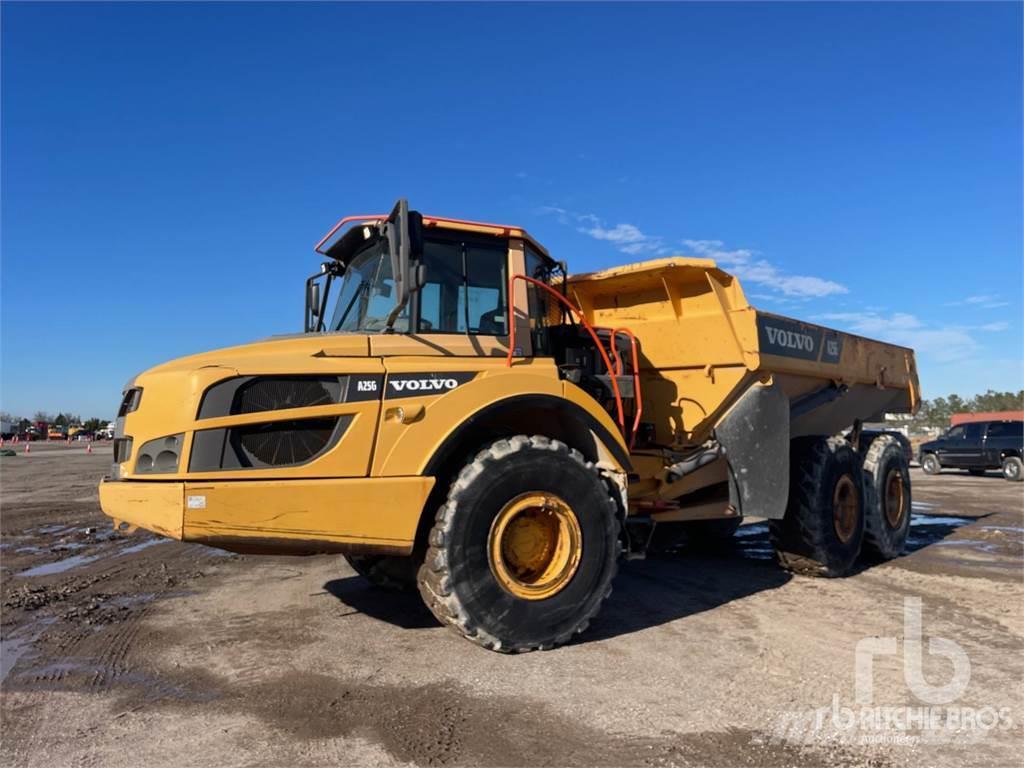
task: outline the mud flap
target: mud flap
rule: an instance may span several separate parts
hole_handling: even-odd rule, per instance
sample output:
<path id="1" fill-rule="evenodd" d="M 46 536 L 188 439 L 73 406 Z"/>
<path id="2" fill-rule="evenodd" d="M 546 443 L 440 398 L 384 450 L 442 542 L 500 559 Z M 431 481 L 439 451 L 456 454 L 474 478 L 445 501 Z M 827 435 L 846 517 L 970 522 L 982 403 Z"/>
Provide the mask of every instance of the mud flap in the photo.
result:
<path id="1" fill-rule="evenodd" d="M 742 516 L 757 516 L 772 519 L 783 519 L 788 501 L 789 479 L 790 403 L 778 383 L 767 385 L 756 385 L 749 389 L 725 416 L 715 431 L 716 438 L 725 450 L 730 476 L 730 503 Z"/>

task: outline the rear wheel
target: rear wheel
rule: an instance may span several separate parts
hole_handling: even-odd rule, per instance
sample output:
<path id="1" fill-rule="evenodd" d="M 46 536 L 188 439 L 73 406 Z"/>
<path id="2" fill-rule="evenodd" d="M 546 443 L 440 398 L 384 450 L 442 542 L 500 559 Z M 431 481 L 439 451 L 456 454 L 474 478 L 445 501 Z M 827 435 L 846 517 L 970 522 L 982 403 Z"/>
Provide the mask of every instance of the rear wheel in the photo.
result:
<path id="1" fill-rule="evenodd" d="M 802 574 L 833 577 L 845 575 L 852 567 L 861 550 L 865 523 L 861 458 L 844 439 L 804 438 L 792 441 L 790 488 L 788 507 L 783 520 L 771 521 L 770 532 L 780 564 L 789 570 Z"/>
<path id="2" fill-rule="evenodd" d="M 924 472 L 932 475 L 940 473 L 942 468 L 938 459 L 934 454 L 926 453 L 921 458 L 921 465 Z"/>
<path id="3" fill-rule="evenodd" d="M 1005 479 L 1012 481 L 1021 481 L 1024 477 L 1024 464 L 1020 458 L 1011 456 L 1004 459 L 1002 463 L 1002 472 Z"/>
<path id="4" fill-rule="evenodd" d="M 453 483 L 429 536 L 430 546 L 418 576 L 420 595 L 437 618 L 473 642 L 495 651 L 516 652 L 552 648 L 584 630 L 610 592 L 617 566 L 619 523 L 617 507 L 599 473 L 579 453 L 560 442 L 543 437 L 519 436 L 496 441 L 467 464 Z"/>
<path id="5" fill-rule="evenodd" d="M 863 468 L 865 499 L 865 529 L 864 548 L 867 553 L 883 559 L 891 559 L 903 553 L 910 526 L 912 502 L 909 468 L 904 451 L 898 440 L 890 435 L 881 435 L 873 440 L 864 455 Z"/>

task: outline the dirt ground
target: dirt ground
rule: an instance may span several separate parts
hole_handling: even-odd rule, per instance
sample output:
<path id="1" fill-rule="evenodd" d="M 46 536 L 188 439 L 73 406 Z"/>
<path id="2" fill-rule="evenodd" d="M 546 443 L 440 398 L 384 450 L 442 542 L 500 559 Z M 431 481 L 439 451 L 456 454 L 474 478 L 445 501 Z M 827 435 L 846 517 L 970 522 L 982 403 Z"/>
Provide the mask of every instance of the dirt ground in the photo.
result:
<path id="1" fill-rule="evenodd" d="M 19 766 L 438 765 L 751 765 L 1021 765 L 1024 760 L 1024 485 L 952 472 L 929 478 L 913 469 L 914 521 L 909 555 L 838 581 L 792 577 L 774 564 L 764 523 L 744 524 L 732 546 L 715 553 L 688 551 L 624 564 L 611 598 L 589 630 L 570 646 L 510 657 L 481 650 L 438 625 L 415 596 L 379 592 L 353 573 L 340 557 L 290 558 L 243 557 L 151 537 L 114 535 L 98 507 L 95 484 L 111 462 L 110 450 L 42 446 L 0 461 L 0 591 L 2 595 L 2 764 Z M 969 685 L 944 702 L 908 683 L 906 647 L 916 647 L 904 614 L 904 597 L 921 598 L 925 680 L 942 687 L 956 669 L 939 637 L 955 643 L 969 661 Z M 874 656 L 869 713 L 897 712 L 887 731 L 870 719 L 844 730 L 843 717 L 865 717 L 855 684 L 855 654 L 859 640 L 898 642 L 903 652 Z M 939 727 L 919 713 L 939 709 Z M 916 720 L 898 720 L 909 708 L 918 713 Z"/>

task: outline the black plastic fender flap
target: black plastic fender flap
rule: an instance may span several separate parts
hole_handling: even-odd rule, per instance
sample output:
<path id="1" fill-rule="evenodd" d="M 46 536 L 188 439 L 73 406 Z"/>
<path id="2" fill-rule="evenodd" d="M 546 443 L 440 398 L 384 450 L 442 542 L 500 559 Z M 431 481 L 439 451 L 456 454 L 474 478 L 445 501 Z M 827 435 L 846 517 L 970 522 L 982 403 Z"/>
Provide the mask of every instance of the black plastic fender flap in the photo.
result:
<path id="1" fill-rule="evenodd" d="M 716 438 L 725 450 L 730 476 L 730 503 L 742 516 L 757 516 L 772 519 L 783 519 L 787 505 L 789 488 L 790 423 L 790 402 L 778 383 L 768 385 L 756 384 L 745 393 L 725 416 L 715 430 Z"/>

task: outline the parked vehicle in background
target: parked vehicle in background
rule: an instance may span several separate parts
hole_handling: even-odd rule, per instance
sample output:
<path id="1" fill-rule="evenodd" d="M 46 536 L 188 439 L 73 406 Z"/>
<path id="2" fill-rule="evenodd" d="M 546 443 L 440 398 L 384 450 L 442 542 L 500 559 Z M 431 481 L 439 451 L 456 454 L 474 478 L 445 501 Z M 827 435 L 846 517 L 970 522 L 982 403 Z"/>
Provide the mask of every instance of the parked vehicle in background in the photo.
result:
<path id="1" fill-rule="evenodd" d="M 76 431 L 72 439 L 79 441 L 92 441 L 94 438 L 94 433 L 88 430 L 81 429 Z"/>
<path id="2" fill-rule="evenodd" d="M 0 421 L 0 437 L 7 439 L 13 437 L 16 431 L 16 425 L 12 422 L 4 421 Z"/>
<path id="3" fill-rule="evenodd" d="M 1021 481 L 1024 477 L 1024 420 L 1000 420 L 963 423 L 952 427 L 937 439 L 920 445 L 920 464 L 927 474 L 937 474 L 944 468 L 965 469 L 972 474 L 980 475 L 991 469 L 1001 469 L 1006 480 Z"/>
<path id="4" fill-rule="evenodd" d="M 64 440 L 67 438 L 67 434 L 64 428 L 55 425 L 50 427 L 47 432 L 47 440 Z"/>

